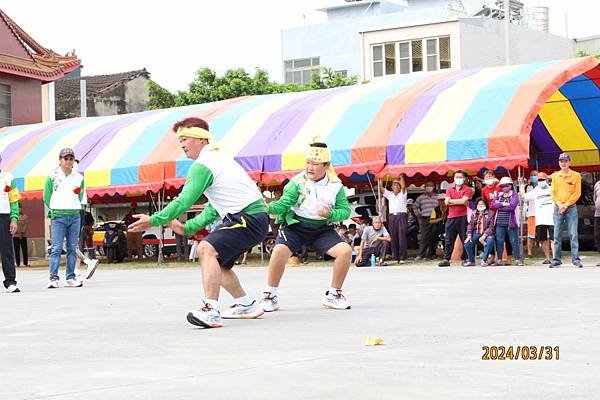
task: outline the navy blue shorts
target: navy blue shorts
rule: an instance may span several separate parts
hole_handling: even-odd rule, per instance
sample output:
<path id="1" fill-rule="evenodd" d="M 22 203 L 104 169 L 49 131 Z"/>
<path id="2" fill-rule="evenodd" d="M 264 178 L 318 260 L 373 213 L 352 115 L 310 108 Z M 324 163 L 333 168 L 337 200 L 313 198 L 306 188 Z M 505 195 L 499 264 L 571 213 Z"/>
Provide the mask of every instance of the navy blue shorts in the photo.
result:
<path id="1" fill-rule="evenodd" d="M 276 240 L 276 244 L 283 244 L 287 246 L 292 253 L 298 253 L 303 245 L 311 247 L 320 255 L 324 255 L 333 247 L 340 243 L 344 242 L 335 229 L 333 225 L 317 226 L 306 223 L 300 222 L 290 225 L 281 225 Z"/>
<path id="2" fill-rule="evenodd" d="M 221 266 L 227 268 L 232 268 L 235 262 L 242 254 L 263 241 L 268 233 L 269 223 L 269 218 L 267 213 L 248 214 L 240 212 L 235 214 L 227 214 L 216 228 L 202 240 L 209 242 L 214 247 L 218 254 L 218 259 Z"/>

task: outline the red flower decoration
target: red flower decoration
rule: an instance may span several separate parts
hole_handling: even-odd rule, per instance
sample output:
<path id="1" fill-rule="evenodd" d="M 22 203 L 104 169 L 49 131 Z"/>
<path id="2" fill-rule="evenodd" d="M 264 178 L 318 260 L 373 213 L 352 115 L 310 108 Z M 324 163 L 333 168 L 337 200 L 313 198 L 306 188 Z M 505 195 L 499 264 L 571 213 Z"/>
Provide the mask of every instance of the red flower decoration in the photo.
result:
<path id="1" fill-rule="evenodd" d="M 75 187 L 73 190 L 73 192 L 77 195 L 79 195 L 81 192 L 81 187 Z"/>
<path id="2" fill-rule="evenodd" d="M 4 191 L 4 192 L 8 193 L 12 191 L 10 190 L 12 190 L 10 186 L 6 185 L 5 184 Z"/>

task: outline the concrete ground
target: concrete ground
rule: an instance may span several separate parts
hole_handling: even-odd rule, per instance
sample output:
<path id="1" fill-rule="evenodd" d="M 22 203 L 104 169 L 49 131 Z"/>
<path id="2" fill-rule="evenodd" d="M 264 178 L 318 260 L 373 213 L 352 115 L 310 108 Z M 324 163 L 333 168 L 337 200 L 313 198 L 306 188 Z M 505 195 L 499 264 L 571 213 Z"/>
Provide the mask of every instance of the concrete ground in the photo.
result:
<path id="1" fill-rule="evenodd" d="M 19 270 L 20 294 L 0 293 L 0 399 L 281 399 L 490 399 L 595 399 L 599 390 L 600 356 L 600 267 L 550 269 L 541 266 L 485 268 L 440 268 L 430 265 L 352 269 L 344 291 L 354 308 L 349 311 L 324 310 L 320 305 L 321 296 L 329 283 L 330 267 L 288 267 L 281 289 L 282 310 L 255 321 L 227 321 L 222 329 L 201 330 L 186 323 L 187 310 L 199 307 L 201 296 L 199 267 L 121 270 L 101 268 L 83 288 L 47 290 L 45 270 Z M 560 346 L 559 360 L 482 360 L 482 346 Z M 257 296 L 263 289 L 267 269 L 246 267 L 236 269 L 249 292 Z M 364 346 L 365 336 L 383 336 L 385 345 L 373 347 Z M 223 294 L 221 304 L 226 308 L 231 298 Z M 600 260 L 585 259 L 587 266 Z"/>

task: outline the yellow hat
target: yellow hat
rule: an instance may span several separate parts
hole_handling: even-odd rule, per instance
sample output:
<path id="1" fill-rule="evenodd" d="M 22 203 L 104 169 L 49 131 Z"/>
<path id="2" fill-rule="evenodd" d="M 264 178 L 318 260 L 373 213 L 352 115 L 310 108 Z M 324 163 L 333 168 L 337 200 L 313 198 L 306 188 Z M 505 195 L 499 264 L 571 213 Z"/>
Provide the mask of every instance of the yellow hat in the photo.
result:
<path id="1" fill-rule="evenodd" d="M 329 149 L 325 147 L 320 147 L 310 146 L 306 157 L 308 161 L 320 163 L 331 163 L 331 153 Z M 341 182 L 331 164 L 328 165 L 327 172 L 328 178 L 330 182 Z"/>

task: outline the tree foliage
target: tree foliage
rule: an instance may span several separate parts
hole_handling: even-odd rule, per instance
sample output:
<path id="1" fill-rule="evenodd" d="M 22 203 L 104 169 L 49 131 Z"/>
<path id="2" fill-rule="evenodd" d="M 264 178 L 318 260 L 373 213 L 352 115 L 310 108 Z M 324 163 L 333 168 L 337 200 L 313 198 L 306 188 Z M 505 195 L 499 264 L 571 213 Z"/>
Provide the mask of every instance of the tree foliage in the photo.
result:
<path id="1" fill-rule="evenodd" d="M 358 76 L 344 77 L 330 68 L 322 67 L 320 73 L 313 73 L 312 81 L 304 85 L 278 83 L 270 80 L 268 73 L 264 70 L 257 68 L 252 76 L 242 68 L 228 69 L 223 76 L 218 76 L 215 71 L 209 68 L 203 67 L 196 72 L 194 80 L 188 86 L 188 90 L 178 92 L 174 94 L 152 81 L 149 82 L 150 96 L 149 109 L 155 109 L 204 103 L 251 95 L 294 92 L 354 85 L 358 83 Z"/>

